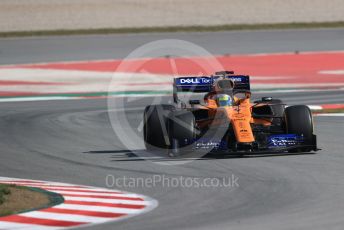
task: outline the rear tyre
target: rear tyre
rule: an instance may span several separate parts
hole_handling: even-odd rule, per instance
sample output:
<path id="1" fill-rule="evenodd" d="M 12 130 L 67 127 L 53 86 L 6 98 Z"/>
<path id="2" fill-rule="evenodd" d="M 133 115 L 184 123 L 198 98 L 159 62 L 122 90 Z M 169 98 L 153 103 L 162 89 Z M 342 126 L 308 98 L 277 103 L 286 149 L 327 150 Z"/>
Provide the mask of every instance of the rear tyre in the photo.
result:
<path id="1" fill-rule="evenodd" d="M 192 112 L 186 111 L 176 111 L 172 113 L 171 114 L 169 124 L 170 141 L 172 145 L 171 147 L 173 152 L 175 156 L 176 155 L 180 154 L 181 148 L 185 147 L 193 143 L 196 139 L 197 134 L 196 131 L 195 118 Z"/>
<path id="2" fill-rule="evenodd" d="M 167 124 L 169 115 L 175 108 L 175 106 L 162 104 L 163 105 L 151 105 L 146 107 L 144 113 L 144 123 L 143 132 L 145 145 L 147 150 L 150 151 L 162 149 L 166 149 L 170 147 L 168 132 L 168 128 Z"/>
<path id="3" fill-rule="evenodd" d="M 308 144 L 313 144 L 313 120 L 312 116 L 311 111 L 307 106 L 303 105 L 298 105 L 294 106 L 286 107 L 285 112 L 286 132 L 289 134 L 296 134 L 304 137 L 305 143 Z M 309 152 L 313 150 L 315 148 L 311 147 L 306 147 L 295 150 L 292 150 L 288 152 L 296 152 L 300 151 L 305 152 Z"/>

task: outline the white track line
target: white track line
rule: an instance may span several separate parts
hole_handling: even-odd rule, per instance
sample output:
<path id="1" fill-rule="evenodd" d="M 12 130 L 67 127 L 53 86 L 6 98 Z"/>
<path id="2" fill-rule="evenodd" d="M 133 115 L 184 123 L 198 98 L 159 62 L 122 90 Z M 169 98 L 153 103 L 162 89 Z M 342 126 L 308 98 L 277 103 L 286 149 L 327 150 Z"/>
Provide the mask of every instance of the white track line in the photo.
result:
<path id="1" fill-rule="evenodd" d="M 136 214 L 142 212 L 142 210 L 138 209 L 120 208 L 111 207 L 107 207 L 88 205 L 84 205 L 66 204 L 63 204 L 59 205 L 53 207 L 55 208 L 65 209 L 76 210 L 80 210 L 85 211 L 83 210 L 91 211 L 106 212 L 115 213 L 132 214 Z"/>
<path id="2" fill-rule="evenodd" d="M 46 226 L 31 224 L 25 224 L 10 222 L 4 221 L 0 221 L 0 229 L 3 230 L 1 229 L 20 230 L 54 230 L 59 228 L 54 227 L 50 227 Z"/>
<path id="3" fill-rule="evenodd" d="M 24 216 L 29 217 L 44 219 L 49 219 L 56 220 L 65 221 L 84 222 L 88 222 L 86 223 L 92 222 L 96 222 L 96 223 L 109 221 L 109 218 L 99 217 L 94 217 L 81 215 L 73 214 L 65 214 L 53 213 L 38 211 L 33 211 L 35 212 L 23 213 L 25 214 L 20 214 L 20 216 Z"/>
<path id="4" fill-rule="evenodd" d="M 315 114 L 315 116 L 331 117 L 344 117 L 344 113 L 325 113 L 321 114 Z"/>
<path id="5" fill-rule="evenodd" d="M 79 197 L 74 197 L 64 196 L 64 199 L 67 201 L 84 201 L 95 202 L 99 202 L 113 204 L 125 204 L 142 205 L 150 205 L 149 202 L 145 201 L 138 201 L 128 200 L 110 199 L 95 198 Z"/>

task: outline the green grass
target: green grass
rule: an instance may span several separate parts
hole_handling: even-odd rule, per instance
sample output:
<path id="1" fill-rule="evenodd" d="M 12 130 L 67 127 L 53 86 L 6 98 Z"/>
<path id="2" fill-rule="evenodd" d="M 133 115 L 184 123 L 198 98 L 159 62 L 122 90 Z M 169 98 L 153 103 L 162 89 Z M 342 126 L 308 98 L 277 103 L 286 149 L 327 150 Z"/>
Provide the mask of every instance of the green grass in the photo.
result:
<path id="1" fill-rule="evenodd" d="M 251 30 L 274 29 L 300 29 L 323 28 L 344 28 L 344 21 L 339 21 L 337 22 L 323 22 L 301 23 L 282 23 L 260 24 L 230 24 L 226 25 L 206 26 L 187 26 L 153 27 L 131 28 L 111 28 L 89 29 L 61 30 L 24 31 L 12 32 L 0 32 L 0 37 L 14 37 L 37 36 L 48 36 L 71 35 L 80 35 L 103 34 L 116 34 L 135 33 L 176 32 L 213 32 L 220 31 L 243 30 Z"/>
<path id="2" fill-rule="evenodd" d="M 8 185 L 0 184 L 0 205 L 4 203 L 5 201 L 5 196 L 10 194 L 10 188 L 9 190 L 10 185 Z"/>
<path id="3" fill-rule="evenodd" d="M 0 218 L 1 216 L 5 216 L 9 215 L 14 214 L 14 212 L 6 210 L 0 210 Z"/>
<path id="4" fill-rule="evenodd" d="M 19 188 L 22 189 L 22 187 L 14 185 L 15 184 L 8 185 L 4 184 L 0 184 L 0 205 L 4 203 L 6 200 L 6 196 L 11 194 L 10 188 L 13 187 Z M 8 210 L 1 210 L 0 208 L 0 217 L 8 215 L 13 214 L 13 212 Z"/>
<path id="5" fill-rule="evenodd" d="M 48 207 L 53 206 L 51 205 L 62 203 L 60 198 L 58 201 L 57 198 L 52 195 L 48 192 L 37 188 L 33 188 L 24 186 L 18 186 L 14 184 L 6 185 L 8 184 L 0 184 L 0 217 L 9 215 L 17 213 L 25 212 L 31 210 L 36 210 L 37 208 Z M 44 200 L 47 196 L 47 201 L 38 201 L 39 196 L 45 196 L 39 198 Z M 37 202 L 45 202 L 42 204 L 37 204 Z M 60 196 L 59 194 L 56 195 Z"/>

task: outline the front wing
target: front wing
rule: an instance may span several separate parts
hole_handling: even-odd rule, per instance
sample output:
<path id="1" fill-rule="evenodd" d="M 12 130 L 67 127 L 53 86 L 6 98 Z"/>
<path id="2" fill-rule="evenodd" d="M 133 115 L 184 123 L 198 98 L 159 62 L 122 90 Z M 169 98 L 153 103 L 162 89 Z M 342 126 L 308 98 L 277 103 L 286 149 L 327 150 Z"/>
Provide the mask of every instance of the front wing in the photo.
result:
<path id="1" fill-rule="evenodd" d="M 244 148 L 233 147 L 233 145 L 229 145 L 227 141 L 221 140 L 207 139 L 201 138 L 195 141 L 188 146 L 188 149 L 194 151 L 200 150 L 205 151 L 209 151 L 210 154 L 215 152 L 222 153 L 241 153 L 245 154 L 272 153 L 278 153 L 295 151 L 296 152 L 302 152 L 305 148 L 309 151 L 318 151 L 317 142 L 316 135 L 313 135 L 310 139 L 306 139 L 300 136 L 293 134 L 279 134 L 277 135 L 270 135 L 266 142 L 261 143 L 257 142 L 248 145 Z"/>

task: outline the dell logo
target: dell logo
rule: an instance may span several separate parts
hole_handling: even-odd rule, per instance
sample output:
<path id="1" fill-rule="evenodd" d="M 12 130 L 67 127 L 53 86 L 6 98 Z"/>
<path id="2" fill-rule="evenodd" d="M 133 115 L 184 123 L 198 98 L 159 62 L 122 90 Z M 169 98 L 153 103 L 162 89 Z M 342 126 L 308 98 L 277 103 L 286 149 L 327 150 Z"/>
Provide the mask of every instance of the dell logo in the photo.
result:
<path id="1" fill-rule="evenodd" d="M 190 84 L 190 83 L 193 84 L 199 84 L 200 83 L 198 79 L 196 78 L 188 78 L 184 79 L 180 79 L 180 83 L 183 84 L 187 83 Z"/>
<path id="2" fill-rule="evenodd" d="M 180 78 L 180 84 L 210 84 L 210 82 L 211 82 L 209 78 L 199 77 L 194 77 L 190 78 Z"/>

